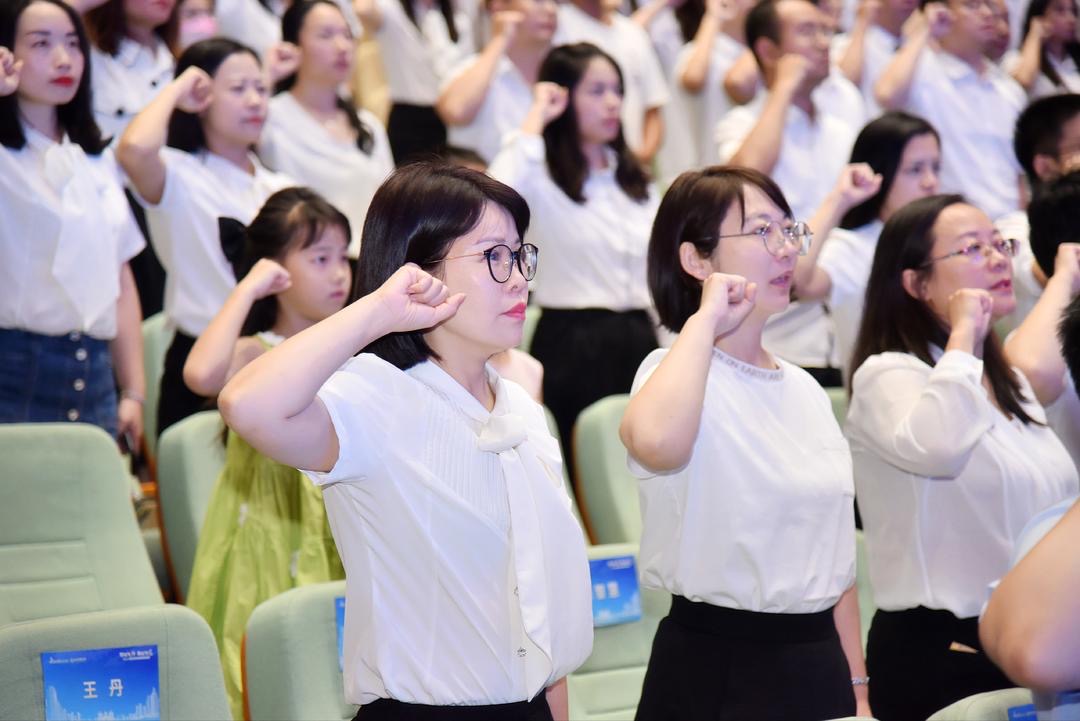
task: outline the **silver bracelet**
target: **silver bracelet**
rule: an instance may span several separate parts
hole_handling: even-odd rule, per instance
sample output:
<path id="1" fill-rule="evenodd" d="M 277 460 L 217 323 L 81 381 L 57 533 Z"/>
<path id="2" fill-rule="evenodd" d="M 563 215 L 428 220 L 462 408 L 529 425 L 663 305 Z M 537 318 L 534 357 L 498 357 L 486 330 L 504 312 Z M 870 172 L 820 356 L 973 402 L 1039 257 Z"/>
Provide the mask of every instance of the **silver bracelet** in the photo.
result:
<path id="1" fill-rule="evenodd" d="M 869 684 L 870 680 L 870 676 L 863 676 L 859 677 L 852 677 L 851 682 L 852 686 L 865 686 Z"/>

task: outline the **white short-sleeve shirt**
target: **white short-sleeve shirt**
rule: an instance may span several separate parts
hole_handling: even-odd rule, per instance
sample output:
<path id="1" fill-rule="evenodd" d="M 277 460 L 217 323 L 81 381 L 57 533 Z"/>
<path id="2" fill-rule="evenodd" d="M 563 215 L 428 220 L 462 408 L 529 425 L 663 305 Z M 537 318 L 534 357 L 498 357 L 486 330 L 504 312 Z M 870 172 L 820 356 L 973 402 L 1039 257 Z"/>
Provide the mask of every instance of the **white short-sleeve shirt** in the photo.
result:
<path id="1" fill-rule="evenodd" d="M 631 460 L 630 469 L 638 476 L 643 521 L 640 560 L 643 583 L 690 599 L 719 606 L 767 613 L 813 613 L 831 608 L 854 581 L 855 545 L 851 456 L 824 390 L 804 371 L 781 360 L 773 371 L 749 365 L 715 349 L 708 373 L 700 426 L 689 463 L 677 471 L 655 475 Z M 669 351 L 658 348 L 642 362 L 631 392 L 638 391 Z"/>
<path id="2" fill-rule="evenodd" d="M 827 301 L 835 332 L 836 350 L 842 367 L 846 368 L 851 359 L 863 313 L 865 291 L 869 277 L 877 244 L 883 225 L 882 221 L 875 221 L 851 230 L 836 228 L 829 234 L 818 260 L 818 266 L 829 275 L 831 287 Z"/>
<path id="3" fill-rule="evenodd" d="M 467 125 L 448 125 L 448 137 L 450 144 L 475 150 L 488 164 L 495 158 L 507 133 L 520 128 L 533 103 L 532 88 L 511 60 L 502 55 L 497 62 L 496 69 L 480 106 L 472 122 Z M 443 84 L 444 88 L 478 60 L 478 55 L 472 55 L 450 72 Z"/>
<path id="4" fill-rule="evenodd" d="M 374 193 L 395 167 L 385 129 L 374 115 L 362 108 L 357 111 L 361 121 L 371 132 L 373 141 L 370 154 L 362 151 L 355 142 L 345 142 L 335 137 L 297 101 L 292 93 L 285 91 L 270 99 L 267 122 L 261 135 L 258 151 L 260 157 L 268 168 L 282 173 L 315 190 L 345 214 L 351 226 L 352 240 L 349 247 L 350 255 L 356 257 L 365 216 Z"/>
<path id="5" fill-rule="evenodd" d="M 867 112 L 868 119 L 876 118 L 883 112 L 874 96 L 874 87 L 881 74 L 891 61 L 901 45 L 901 39 L 893 35 L 879 25 L 871 25 L 866 31 L 864 38 L 863 63 L 859 86 Z M 844 35 L 835 39 L 834 48 L 834 59 L 838 60 L 847 49 L 850 43 L 850 36 Z"/>
<path id="6" fill-rule="evenodd" d="M 437 100 L 444 75 L 465 57 L 475 51 L 471 30 L 470 18 L 464 12 L 456 11 L 454 17 L 459 38 L 456 43 L 452 41 L 445 19 L 437 7 L 423 2 L 415 2 L 416 24 L 407 16 L 400 0 L 376 0 L 382 19 L 377 35 L 390 96 L 394 102 L 422 106 L 433 106 Z"/>
<path id="7" fill-rule="evenodd" d="M 121 266 L 145 246 L 124 195 L 121 174 L 110 149 L 91 157 L 65 136 L 58 144 L 24 124 L 26 145 L 17 151 L 0 144 L 0 328 L 15 329 L 53 336 L 78 331 L 106 341 L 116 337 Z"/>
<path id="8" fill-rule="evenodd" d="M 716 164 L 720 151 L 717 143 L 716 128 L 721 119 L 733 106 L 722 85 L 726 74 L 746 49 L 746 46 L 725 33 L 718 33 L 713 41 L 704 87 L 696 94 L 688 93 L 676 79 L 683 71 L 695 47 L 695 41 L 686 44 L 679 55 L 675 68 L 676 77 L 673 83 L 673 105 L 677 101 L 689 117 L 696 154 L 694 160 L 697 167 Z"/>
<path id="9" fill-rule="evenodd" d="M 152 49 L 126 37 L 119 40 L 117 55 L 111 56 L 91 46 L 92 86 L 94 115 L 104 137 L 118 138 L 133 118 L 155 98 L 158 92 L 173 79 L 175 61 L 167 45 L 158 39 Z"/>
<path id="10" fill-rule="evenodd" d="M 1021 170 L 1014 153 L 1012 141 L 1015 121 L 1028 101 L 1021 87 L 994 63 L 986 62 L 984 73 L 980 75 L 969 65 L 948 53 L 928 48 L 919 56 L 905 109 L 927 120 L 940 134 L 942 146 L 941 192 L 961 192 L 974 204 L 994 219 L 1020 208 L 1019 179 Z"/>
<path id="11" fill-rule="evenodd" d="M 553 40 L 554 45 L 584 42 L 592 43 L 613 57 L 620 67 L 624 80 L 624 94 L 622 110 L 623 137 L 632 150 L 640 148 L 643 140 L 644 115 L 647 110 L 665 105 L 669 96 L 664 74 L 648 34 L 639 26 L 627 17 L 615 13 L 610 25 L 597 20 L 567 1 L 559 6 L 557 31 Z"/>
<path id="12" fill-rule="evenodd" d="M 540 248 L 540 259 L 536 278 L 532 286 L 532 299 L 541 306 L 564 309 L 605 308 L 618 311 L 644 309 L 651 306 L 646 277 L 646 254 L 653 221 L 659 202 L 655 190 L 650 187 L 648 198 L 640 202 L 627 195 L 616 182 L 614 154 L 610 155 L 608 169 L 590 172 L 583 189 L 585 203 L 577 203 L 564 193 L 549 176 L 545 161 L 545 147 L 542 137 L 518 132 L 509 135 L 505 145 L 489 168 L 489 174 L 517 190 L 529 202 L 532 218 L 526 239 Z"/>
<path id="13" fill-rule="evenodd" d="M 253 49 L 262 58 L 266 58 L 271 47 L 281 40 L 281 26 L 280 15 L 284 9 L 284 4 L 280 2 L 271 2 L 269 7 L 258 0 L 215 0 L 214 11 L 218 26 L 218 34 L 241 43 Z"/>
<path id="14" fill-rule="evenodd" d="M 542 410 L 521 387 L 488 371 L 496 399 L 490 412 L 434 362 L 426 361 L 403 372 L 372 354 L 356 355 L 327 381 L 317 395 L 329 412 L 341 448 L 334 468 L 326 473 L 307 472 L 322 489 L 328 517 L 347 575 L 344 667 L 346 699 L 361 706 L 383 696 L 410 703 L 443 705 L 512 703 L 529 699 L 579 666 L 592 650 L 591 590 L 584 541 L 563 482 L 558 444 L 548 431 Z"/>
<path id="15" fill-rule="evenodd" d="M 205 151 L 193 154 L 167 147 L 160 151 L 166 170 L 165 186 L 160 202 L 154 206 L 142 199 L 154 248 L 166 272 L 164 311 L 169 321 L 189 336 L 197 337 L 218 312 L 237 282 L 221 248 L 218 219 L 226 216 L 246 224 L 250 223 L 269 196 L 278 190 L 296 184 L 286 176 L 268 171 L 251 155 L 256 172 L 251 175 L 224 158 Z"/>
<path id="16" fill-rule="evenodd" d="M 992 404 L 981 381 L 984 362 L 965 352 L 932 350 L 937 364 L 931 367 L 911 354 L 890 352 L 872 356 L 855 372 L 845 431 L 851 445 L 859 507 L 862 514 L 871 581 L 876 607 L 889 611 L 923 607 L 950 611 L 959 618 L 977 617 L 985 598 L 986 587 L 1008 569 L 1014 545 L 1025 524 L 1040 510 L 1078 492 L 1077 468 L 1052 429 L 1008 418 Z M 1047 421 L 1039 403 L 1028 399 L 1023 408 L 1034 420 Z M 1035 398 L 1025 378 L 1017 371 L 1025 398 Z"/>

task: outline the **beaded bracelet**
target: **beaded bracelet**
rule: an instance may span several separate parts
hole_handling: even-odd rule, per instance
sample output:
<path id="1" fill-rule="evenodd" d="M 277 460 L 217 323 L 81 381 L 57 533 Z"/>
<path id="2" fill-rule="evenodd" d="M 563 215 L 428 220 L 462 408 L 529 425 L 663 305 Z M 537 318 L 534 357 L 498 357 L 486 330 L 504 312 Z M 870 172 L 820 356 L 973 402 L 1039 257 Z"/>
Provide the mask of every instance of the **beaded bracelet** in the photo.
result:
<path id="1" fill-rule="evenodd" d="M 870 676 L 864 676 L 860 677 L 852 677 L 851 680 L 852 686 L 864 686 L 869 684 L 870 680 Z"/>

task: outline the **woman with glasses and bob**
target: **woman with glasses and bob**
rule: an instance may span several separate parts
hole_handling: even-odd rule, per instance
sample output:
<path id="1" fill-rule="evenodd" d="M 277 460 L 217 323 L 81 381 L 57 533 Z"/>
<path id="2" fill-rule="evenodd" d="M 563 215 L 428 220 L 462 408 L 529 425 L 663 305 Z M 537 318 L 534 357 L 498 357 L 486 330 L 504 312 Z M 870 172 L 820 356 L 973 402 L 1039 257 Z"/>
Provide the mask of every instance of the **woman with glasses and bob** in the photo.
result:
<path id="1" fill-rule="evenodd" d="M 864 314 L 853 358 L 852 394 L 846 428 L 850 443 L 876 608 L 867 649 L 873 715 L 882 721 L 911 721 L 971 694 L 1014 686 L 981 651 L 976 621 L 991 584 L 1008 570 L 1016 536 L 1035 513 L 1077 492 L 1077 471 L 1065 449 L 1050 429 L 1024 375 L 1007 364 L 991 324 L 1016 306 L 1011 279 L 1014 242 L 999 235 L 987 215 L 958 195 L 934 195 L 902 207 L 884 224 L 867 285 Z"/>
<path id="2" fill-rule="evenodd" d="M 824 389 L 804 370 L 772 355 L 761 345 L 765 321 L 788 307 L 795 262 L 812 241 L 808 227 L 792 218 L 790 207 L 774 181 L 757 171 L 731 166 L 716 166 L 679 175 L 660 204 L 648 249 L 648 285 L 663 325 L 679 334 L 671 349 L 654 350 L 641 364 L 620 430 L 633 471 L 638 477 L 643 519 L 640 559 L 643 584 L 672 593 L 672 609 L 657 629 L 637 719 L 825 719 L 859 714 L 869 717 L 855 579 L 854 492 L 850 454 Z"/>
<path id="3" fill-rule="evenodd" d="M 601 397 L 628 392 L 638 363 L 658 345 L 653 322 L 646 310 L 650 305 L 644 265 L 649 231 L 657 208 L 657 197 L 646 172 L 624 141 L 621 119 L 624 79 L 616 61 L 593 44 L 581 43 L 553 48 L 542 63 L 534 93 L 534 103 L 519 132 L 508 136 L 488 172 L 524 195 L 534 215 L 529 238 L 545 249 L 545 265 L 533 286 L 533 302 L 543 309 L 529 351 L 544 365 L 543 398 L 555 417 L 564 447 L 571 448 L 571 429 L 580 411 Z"/>
<path id="4" fill-rule="evenodd" d="M 592 627 L 590 582 L 583 537 L 562 479 L 559 446 L 547 428 L 543 410 L 520 386 L 500 378 L 487 363 L 490 356 L 520 343 L 529 281 L 535 274 L 538 248 L 521 242 L 529 221 L 529 208 L 517 192 L 479 172 L 450 165 L 419 163 L 399 168 L 376 192 L 366 217 L 356 277 L 357 300 L 325 320 L 292 336 L 239 371 L 220 394 L 220 406 L 227 423 L 259 451 L 282 463 L 302 469 L 322 488 L 328 518 L 346 573 L 344 676 L 346 700 L 361 705 L 360 719 L 539 721 L 566 717 L 564 677 L 584 661 L 591 649 Z"/>

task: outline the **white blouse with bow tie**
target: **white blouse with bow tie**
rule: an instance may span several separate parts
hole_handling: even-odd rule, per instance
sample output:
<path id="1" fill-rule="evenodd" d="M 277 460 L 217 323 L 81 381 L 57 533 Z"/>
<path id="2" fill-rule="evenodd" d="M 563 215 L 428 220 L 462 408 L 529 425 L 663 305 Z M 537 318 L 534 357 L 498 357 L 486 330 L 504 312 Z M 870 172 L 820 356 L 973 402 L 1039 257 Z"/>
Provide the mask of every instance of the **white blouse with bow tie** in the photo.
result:
<path id="1" fill-rule="evenodd" d="M 341 451 L 333 470 L 307 474 L 322 487 L 329 520 L 347 575 L 344 666 L 346 699 L 362 705 L 384 696 L 408 703 L 443 705 L 502 704 L 530 699 L 580 665 L 591 651 L 592 632 L 590 580 L 583 537 L 562 480 L 559 446 L 548 430 L 542 410 L 522 388 L 487 369 L 496 399 L 491 412 L 431 360 L 402 371 L 372 354 L 360 354 L 332 376 L 318 393 L 332 420 Z"/>
<path id="2" fill-rule="evenodd" d="M 144 248 L 144 242 L 122 191 L 121 174 L 110 149 L 91 157 L 66 137 L 57 143 L 25 125 L 26 146 L 18 150 L 0 145 L 0 327 L 56 336 L 76 331 L 107 341 L 117 334 L 116 308 L 120 293 L 120 267 Z"/>

